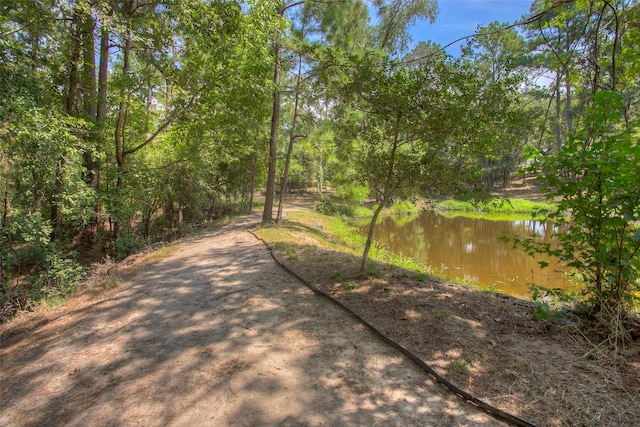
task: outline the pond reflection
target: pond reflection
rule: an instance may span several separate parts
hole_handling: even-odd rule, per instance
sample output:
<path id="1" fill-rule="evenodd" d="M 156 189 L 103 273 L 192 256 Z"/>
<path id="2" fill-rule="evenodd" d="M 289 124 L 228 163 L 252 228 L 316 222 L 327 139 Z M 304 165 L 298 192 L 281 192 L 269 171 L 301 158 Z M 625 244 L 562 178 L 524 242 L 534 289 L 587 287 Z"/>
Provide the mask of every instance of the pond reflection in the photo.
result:
<path id="1" fill-rule="evenodd" d="M 439 269 L 443 275 L 453 278 L 462 278 L 474 282 L 481 287 L 495 285 L 500 291 L 515 295 L 529 296 L 531 283 L 550 288 L 568 288 L 572 286 L 559 270 L 557 260 L 544 259 L 550 265 L 542 270 L 537 262 L 544 258 L 532 258 L 519 249 L 513 249 L 511 244 L 506 244 L 497 239 L 507 233 L 523 237 L 535 233 L 546 241 L 550 241 L 552 233 L 557 231 L 551 223 L 532 220 L 504 221 L 493 221 L 459 216 L 450 218 L 434 213 L 424 213 L 411 220 L 385 218 L 375 227 L 375 240 L 386 249 L 396 254 L 409 257 L 420 263 Z"/>

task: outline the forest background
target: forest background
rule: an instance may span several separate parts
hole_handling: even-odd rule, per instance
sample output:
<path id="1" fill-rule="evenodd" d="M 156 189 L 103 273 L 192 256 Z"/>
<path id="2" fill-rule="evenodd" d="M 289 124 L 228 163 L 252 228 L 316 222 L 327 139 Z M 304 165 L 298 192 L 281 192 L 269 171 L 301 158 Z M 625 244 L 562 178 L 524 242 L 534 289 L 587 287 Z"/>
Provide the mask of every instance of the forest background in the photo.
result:
<path id="1" fill-rule="evenodd" d="M 105 257 L 123 258 L 154 241 L 174 239 L 192 226 L 232 212 L 252 210 L 255 192 L 264 191 L 263 221 L 280 223 L 285 194 L 330 187 L 336 197 L 354 206 L 371 197 L 379 202 L 371 218 L 371 230 L 383 206 L 402 199 L 452 196 L 477 199 L 525 168 L 535 170 L 549 198 L 559 203 L 549 217 L 573 228 L 557 249 L 530 240 L 514 242 L 531 252 L 551 252 L 585 275 L 593 313 L 608 312 L 610 318 L 625 318 L 638 297 L 640 164 L 638 108 L 640 69 L 640 4 L 631 0 L 535 0 L 528 14 L 516 23 L 491 23 L 464 41 L 461 56 L 453 57 L 432 41 L 410 44 L 409 28 L 418 19 L 437 20 L 436 0 L 312 1 L 91 1 L 14 1 L 2 3 L 0 18 L 0 174 L 2 201 L 0 224 L 0 302 L 5 315 L 41 299 L 70 296 L 84 273 L 87 262 Z M 372 240 L 370 232 L 361 262 L 364 271 Z M 548 84 L 535 84 L 541 75 Z"/>

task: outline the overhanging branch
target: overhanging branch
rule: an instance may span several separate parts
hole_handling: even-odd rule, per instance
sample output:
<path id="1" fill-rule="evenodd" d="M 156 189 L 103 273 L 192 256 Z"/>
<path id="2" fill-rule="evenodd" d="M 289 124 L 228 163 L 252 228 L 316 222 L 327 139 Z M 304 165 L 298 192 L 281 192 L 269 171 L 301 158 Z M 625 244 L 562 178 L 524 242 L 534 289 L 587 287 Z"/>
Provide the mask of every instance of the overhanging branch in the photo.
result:
<path id="1" fill-rule="evenodd" d="M 142 143 L 135 147 L 131 149 L 123 151 L 123 157 L 132 154 L 138 151 L 150 144 L 172 124 L 174 120 L 192 106 L 195 100 L 196 96 L 195 95 L 190 98 L 189 102 L 182 107 L 174 111 L 164 123 L 150 136 Z"/>

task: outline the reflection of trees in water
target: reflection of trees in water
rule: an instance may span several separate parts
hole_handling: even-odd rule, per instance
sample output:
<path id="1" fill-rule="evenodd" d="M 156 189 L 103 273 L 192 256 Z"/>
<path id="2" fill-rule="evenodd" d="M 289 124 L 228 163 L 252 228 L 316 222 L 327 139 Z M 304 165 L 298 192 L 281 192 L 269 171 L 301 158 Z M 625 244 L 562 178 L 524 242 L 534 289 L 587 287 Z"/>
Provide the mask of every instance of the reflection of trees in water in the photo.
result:
<path id="1" fill-rule="evenodd" d="M 542 237 L 544 241 L 550 241 L 552 234 L 559 231 L 551 222 L 529 220 L 511 221 L 494 221 L 461 217 L 448 218 L 434 213 L 425 213 L 412 220 L 396 222 L 391 218 L 385 218 L 377 227 L 375 237 L 385 248 L 397 254 L 410 257 L 417 261 L 439 268 L 443 266 L 447 267 L 451 276 L 463 277 L 468 276 L 477 277 L 481 286 L 502 282 L 498 287 L 506 291 L 519 294 L 528 293 L 528 286 L 533 280 L 538 285 L 555 287 L 562 286 L 565 281 L 561 275 L 553 270 L 558 268 L 555 261 L 548 268 L 541 270 L 537 259 L 530 257 L 522 251 L 497 239 L 506 233 L 514 234 L 525 237 L 534 233 Z"/>
<path id="2" fill-rule="evenodd" d="M 559 233 L 561 230 L 550 221 L 526 220 L 512 221 L 512 228 L 517 231 L 520 231 L 522 235 L 530 235 L 535 234 L 543 238 L 543 241 L 550 241 L 553 234 L 555 233 Z"/>

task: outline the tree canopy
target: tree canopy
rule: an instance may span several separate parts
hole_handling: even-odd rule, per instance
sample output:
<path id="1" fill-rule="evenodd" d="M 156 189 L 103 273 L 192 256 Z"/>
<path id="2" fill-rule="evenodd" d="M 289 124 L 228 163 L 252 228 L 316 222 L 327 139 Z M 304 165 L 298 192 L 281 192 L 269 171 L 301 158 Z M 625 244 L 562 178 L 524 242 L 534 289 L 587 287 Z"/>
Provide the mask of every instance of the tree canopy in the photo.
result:
<path id="1" fill-rule="evenodd" d="M 187 227 L 241 209 L 251 209 L 255 193 L 264 192 L 263 222 L 272 221 L 275 195 L 281 210 L 287 192 L 332 188 L 348 199 L 377 199 L 361 267 L 366 270 L 374 223 L 383 206 L 403 198 L 486 193 L 532 164 L 551 198 L 561 202 L 553 218 L 560 222 L 570 214 L 575 237 L 553 250 L 593 282 L 594 306 L 611 308 L 610 299 L 629 301 L 638 287 L 638 241 L 637 158 L 639 78 L 640 6 L 631 0 L 532 1 L 530 13 L 516 23 L 492 23 L 471 35 L 456 58 L 430 40 L 411 41 L 408 30 L 419 19 L 437 23 L 436 0 L 316 1 L 249 0 L 245 1 L 28 1 L 18 0 L 0 7 L 0 185 L 2 192 L 0 268 L 3 301 L 24 297 L 13 283 L 29 271 L 39 285 L 32 296 L 70 292 L 82 269 L 76 263 L 90 255 L 123 258 L 153 240 L 166 240 L 181 235 Z"/>

